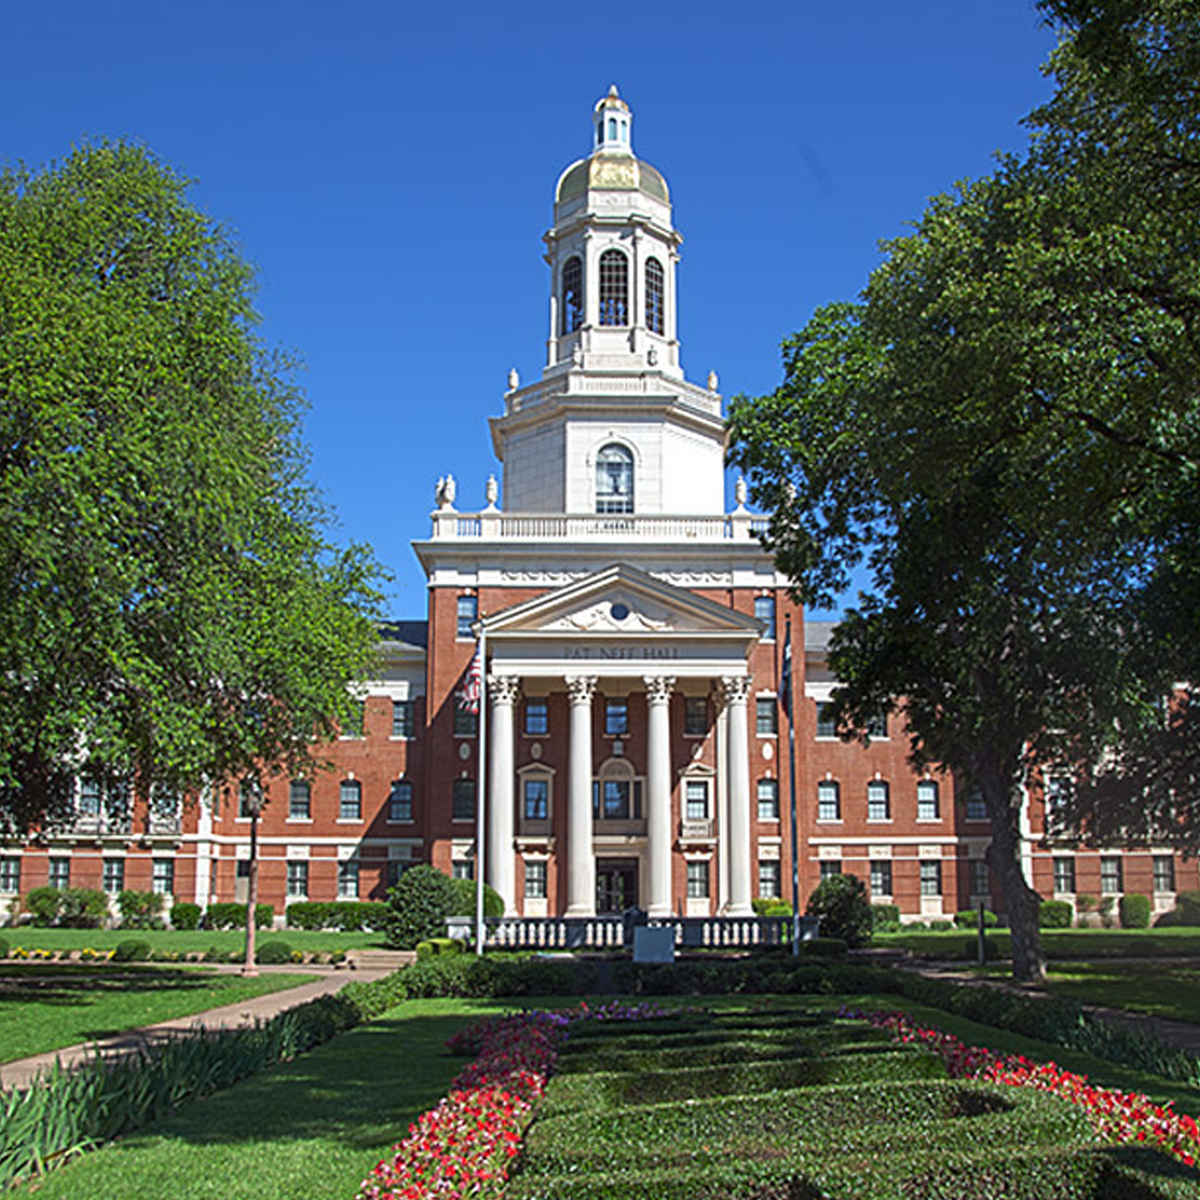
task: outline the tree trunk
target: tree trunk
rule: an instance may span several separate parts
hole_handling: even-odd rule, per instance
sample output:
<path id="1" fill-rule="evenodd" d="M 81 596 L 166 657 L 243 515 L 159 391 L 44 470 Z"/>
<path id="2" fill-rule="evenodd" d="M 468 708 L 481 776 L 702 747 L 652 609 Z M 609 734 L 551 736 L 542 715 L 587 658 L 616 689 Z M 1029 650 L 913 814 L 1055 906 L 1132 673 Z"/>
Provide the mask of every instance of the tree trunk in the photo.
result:
<path id="1" fill-rule="evenodd" d="M 1039 895 L 1026 880 L 1021 857 L 1021 839 L 1019 825 L 1019 809 L 1012 804 L 1012 784 L 1003 771 L 993 769 L 976 775 L 988 810 L 993 838 L 987 852 L 987 859 L 996 876 L 1005 899 L 1011 936 L 1013 963 L 1012 979 L 1021 982 L 1039 981 L 1045 978 L 1045 960 L 1042 952 L 1039 923 Z"/>
<path id="2" fill-rule="evenodd" d="M 251 808 L 250 847 L 245 959 L 242 970 L 243 977 L 255 977 L 259 973 L 256 961 L 256 913 L 258 893 L 258 849 L 257 844 L 258 806 Z"/>

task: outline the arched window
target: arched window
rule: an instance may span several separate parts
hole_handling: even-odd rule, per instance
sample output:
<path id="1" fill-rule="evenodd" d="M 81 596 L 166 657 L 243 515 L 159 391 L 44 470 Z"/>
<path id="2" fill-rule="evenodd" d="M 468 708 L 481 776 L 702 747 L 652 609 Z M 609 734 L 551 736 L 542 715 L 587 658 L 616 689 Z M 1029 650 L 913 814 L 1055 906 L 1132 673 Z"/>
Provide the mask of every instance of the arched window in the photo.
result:
<path id="1" fill-rule="evenodd" d="M 599 258 L 599 323 L 603 326 L 623 326 L 628 324 L 628 269 L 626 256 L 619 250 L 612 249 L 604 252 Z"/>
<path id="2" fill-rule="evenodd" d="M 564 265 L 562 271 L 562 299 L 561 332 L 567 334 L 573 333 L 583 325 L 582 263 L 580 257 L 571 257 Z"/>
<path id="3" fill-rule="evenodd" d="M 614 118 L 610 118 L 608 122 L 608 137 L 610 141 L 617 139 L 617 123 Z"/>
<path id="4" fill-rule="evenodd" d="M 634 489 L 633 456 L 625 447 L 611 443 L 599 451 L 596 462 L 596 512 L 601 513 L 632 513 L 634 509 Z"/>
<path id="5" fill-rule="evenodd" d="M 645 285 L 646 325 L 651 331 L 662 335 L 664 327 L 664 274 L 662 266 L 656 258 L 650 257 L 646 263 Z"/>

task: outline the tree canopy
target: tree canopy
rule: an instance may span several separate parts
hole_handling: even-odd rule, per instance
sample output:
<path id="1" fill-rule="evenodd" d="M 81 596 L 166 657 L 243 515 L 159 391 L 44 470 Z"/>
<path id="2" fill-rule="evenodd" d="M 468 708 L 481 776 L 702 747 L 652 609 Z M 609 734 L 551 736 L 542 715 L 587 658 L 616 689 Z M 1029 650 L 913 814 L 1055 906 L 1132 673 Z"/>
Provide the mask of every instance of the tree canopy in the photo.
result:
<path id="1" fill-rule="evenodd" d="M 311 764 L 312 743 L 354 718 L 349 682 L 362 676 L 373 652 L 379 571 L 368 549 L 331 542 L 328 514 L 308 479 L 299 429 L 304 402 L 290 381 L 290 364 L 267 352 L 255 337 L 250 272 L 222 230 L 187 202 L 187 183 L 142 148 L 119 144 L 82 147 L 61 163 L 40 171 L 12 169 L 0 176 L 0 813 L 20 829 L 69 807 L 77 773 L 180 793 L 262 767 L 302 770 Z"/>
<path id="2" fill-rule="evenodd" d="M 916 761 L 938 761 L 984 794 L 994 834 L 988 857 L 1004 891 L 1014 932 L 1014 970 L 1020 977 L 1040 973 L 1035 895 L 1020 871 L 1020 792 L 1036 764 L 1068 763 L 1086 778 L 1074 817 L 1100 827 L 1092 780 L 1139 780 L 1142 731 L 1162 730 L 1161 696 L 1195 663 L 1194 637 L 1183 661 L 1173 656 L 1197 629 L 1196 470 L 1200 457 L 1200 347 L 1196 322 L 1200 292 L 1196 159 L 1197 75 L 1178 74 L 1175 55 L 1194 63 L 1200 42 L 1194 10 L 1170 0 L 1138 4 L 1065 1 L 1044 6 L 1067 30 L 1049 65 L 1058 87 L 1052 101 L 1033 115 L 1029 152 L 1000 162 L 994 174 L 935 198 L 911 235 L 889 242 L 858 303 L 826 306 L 784 348 L 785 383 L 773 396 L 731 404 L 732 460 L 748 472 L 756 499 L 772 511 L 768 544 L 806 602 L 828 604 L 864 563 L 872 584 L 835 633 L 831 662 L 843 686 L 835 696 L 846 731 L 889 698 L 902 697 Z"/>

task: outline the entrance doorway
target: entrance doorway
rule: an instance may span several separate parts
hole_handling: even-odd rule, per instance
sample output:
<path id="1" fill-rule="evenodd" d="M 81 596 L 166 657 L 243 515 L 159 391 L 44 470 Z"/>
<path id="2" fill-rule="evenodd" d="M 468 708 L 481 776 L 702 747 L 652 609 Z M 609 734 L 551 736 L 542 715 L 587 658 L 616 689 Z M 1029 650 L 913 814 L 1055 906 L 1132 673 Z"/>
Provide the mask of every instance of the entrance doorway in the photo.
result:
<path id="1" fill-rule="evenodd" d="M 597 863 L 596 877 L 597 883 L 596 912 L 600 915 L 619 915 L 629 908 L 638 905 L 638 863 L 636 859 L 599 859 Z"/>

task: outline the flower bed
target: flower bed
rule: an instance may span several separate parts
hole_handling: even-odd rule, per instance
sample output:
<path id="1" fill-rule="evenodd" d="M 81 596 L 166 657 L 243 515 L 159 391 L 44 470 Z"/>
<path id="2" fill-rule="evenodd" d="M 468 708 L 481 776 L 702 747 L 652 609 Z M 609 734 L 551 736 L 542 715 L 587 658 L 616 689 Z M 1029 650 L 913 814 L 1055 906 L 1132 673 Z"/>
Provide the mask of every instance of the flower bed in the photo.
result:
<path id="1" fill-rule="evenodd" d="M 1200 1130 L 1194 1117 L 1175 1112 L 1169 1103 L 1160 1106 L 1144 1095 L 1092 1085 L 1085 1076 L 1068 1071 L 1053 1063 L 1037 1063 L 1025 1057 L 998 1054 L 986 1048 L 965 1045 L 959 1039 L 934 1027 L 921 1026 L 902 1012 L 843 1010 L 842 1015 L 861 1018 L 888 1031 L 897 1043 L 917 1043 L 931 1047 L 940 1054 L 951 1076 L 1037 1089 L 1057 1096 L 1085 1110 L 1101 1136 L 1117 1142 L 1133 1142 L 1153 1145 L 1192 1167 L 1200 1157 Z"/>
<path id="2" fill-rule="evenodd" d="M 578 1008 L 561 1012 L 534 1011 L 473 1024 L 460 1031 L 446 1043 L 453 1053 L 473 1053 L 476 1057 L 453 1079 L 448 1096 L 409 1127 L 408 1136 L 394 1147 L 394 1156 L 379 1163 L 361 1186 L 357 1200 L 422 1200 L 426 1198 L 499 1197 L 508 1176 L 508 1166 L 517 1153 L 534 1101 L 542 1095 L 560 1043 L 574 1023 L 589 1020 L 637 1020 L 661 1017 L 664 1011 L 649 1004 L 626 1006 L 615 1003 L 593 1010 L 584 1001 Z"/>

